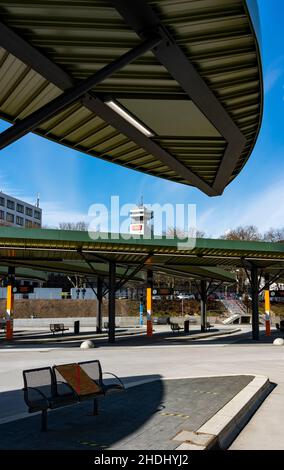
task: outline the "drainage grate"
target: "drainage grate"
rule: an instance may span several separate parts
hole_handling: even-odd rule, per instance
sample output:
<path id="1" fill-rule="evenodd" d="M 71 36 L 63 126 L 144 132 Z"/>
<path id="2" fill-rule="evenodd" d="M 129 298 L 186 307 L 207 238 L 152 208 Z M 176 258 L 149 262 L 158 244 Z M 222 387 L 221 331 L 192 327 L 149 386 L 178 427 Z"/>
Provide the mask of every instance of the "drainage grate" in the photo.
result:
<path id="1" fill-rule="evenodd" d="M 182 413 L 172 412 L 173 413 L 167 412 L 159 412 L 160 415 L 165 416 L 170 416 L 181 417 L 187 419 L 191 417 L 188 415 L 186 415 Z"/>
<path id="2" fill-rule="evenodd" d="M 97 449 L 106 449 L 110 446 L 108 445 L 101 444 L 91 441 L 77 441 L 79 444 L 91 447 L 95 447 Z"/>

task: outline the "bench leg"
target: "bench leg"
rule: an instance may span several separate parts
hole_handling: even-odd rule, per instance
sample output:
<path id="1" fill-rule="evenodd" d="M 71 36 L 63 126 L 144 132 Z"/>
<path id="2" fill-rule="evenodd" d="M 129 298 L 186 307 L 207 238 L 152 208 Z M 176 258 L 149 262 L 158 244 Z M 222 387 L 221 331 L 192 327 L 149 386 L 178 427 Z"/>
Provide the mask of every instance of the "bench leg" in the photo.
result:
<path id="1" fill-rule="evenodd" d="M 41 430 L 42 432 L 46 432 L 47 430 L 47 410 L 45 409 L 46 410 L 42 410 L 41 419 Z"/>
<path id="2" fill-rule="evenodd" d="M 98 415 L 98 402 L 96 398 L 93 400 L 93 414 L 94 416 Z"/>

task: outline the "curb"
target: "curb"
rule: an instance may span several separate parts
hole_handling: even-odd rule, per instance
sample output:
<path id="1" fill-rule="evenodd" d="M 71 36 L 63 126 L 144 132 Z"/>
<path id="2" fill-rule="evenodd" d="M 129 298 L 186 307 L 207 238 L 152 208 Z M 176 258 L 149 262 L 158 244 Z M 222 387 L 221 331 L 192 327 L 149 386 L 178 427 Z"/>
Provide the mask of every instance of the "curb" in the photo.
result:
<path id="1" fill-rule="evenodd" d="M 269 381 L 268 377 L 260 375 L 255 375 L 253 380 L 222 408 L 195 432 L 189 431 L 182 431 L 174 437 L 174 441 L 183 441 L 175 450 L 202 450 L 219 449 L 223 450 L 227 449 L 249 420 L 267 396 L 271 391 L 272 385 Z"/>

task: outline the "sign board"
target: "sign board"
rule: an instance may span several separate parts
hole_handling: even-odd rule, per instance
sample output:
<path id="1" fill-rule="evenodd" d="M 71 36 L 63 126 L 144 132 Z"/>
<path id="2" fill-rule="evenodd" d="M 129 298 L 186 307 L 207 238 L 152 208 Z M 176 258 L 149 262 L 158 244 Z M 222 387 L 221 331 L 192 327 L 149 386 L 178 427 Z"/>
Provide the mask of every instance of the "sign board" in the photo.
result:
<path id="1" fill-rule="evenodd" d="M 173 289 L 171 288 L 157 288 L 153 290 L 153 294 L 155 295 L 159 295 L 161 296 L 165 295 L 163 296 L 172 295 L 173 293 Z M 155 294 L 154 293 L 155 290 Z"/>
<path id="2" fill-rule="evenodd" d="M 26 294 L 33 293 L 34 289 L 35 288 L 31 285 L 17 285 L 13 287 L 13 292 L 15 293 L 22 294 Z"/>
<path id="3" fill-rule="evenodd" d="M 270 291 L 270 297 L 272 302 L 284 302 L 284 290 L 274 290 Z"/>
<path id="4" fill-rule="evenodd" d="M 144 232 L 144 224 L 130 224 L 130 233 L 133 234 L 142 234 L 143 236 Z"/>

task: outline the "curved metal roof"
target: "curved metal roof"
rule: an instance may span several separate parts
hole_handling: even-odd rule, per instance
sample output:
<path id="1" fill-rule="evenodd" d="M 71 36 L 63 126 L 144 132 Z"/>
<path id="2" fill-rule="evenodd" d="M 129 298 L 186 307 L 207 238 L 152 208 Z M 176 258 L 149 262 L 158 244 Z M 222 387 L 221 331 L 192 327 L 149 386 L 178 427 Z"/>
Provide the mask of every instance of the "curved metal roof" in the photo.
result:
<path id="1" fill-rule="evenodd" d="M 98 158 L 149 174 L 196 187 L 211 196 L 220 194 L 242 169 L 252 150 L 260 127 L 263 101 L 261 64 L 257 36 L 254 29 L 255 13 L 251 18 L 246 1 L 238 0 L 116 0 L 112 1 L 86 0 L 28 0 L 22 3 L 18 0 L 0 1 L 0 92 L 0 116 L 15 125 L 0 136 L 1 149 L 31 130 L 47 138 Z M 110 99 L 147 128 L 152 134 L 146 135 L 108 105 Z M 94 77 L 93 83 L 84 83 L 85 89 L 81 94 L 78 85 Z M 48 108 L 39 109 L 52 102 L 52 106 Z M 97 75 L 103 68 L 105 73 Z M 124 62 L 120 59 L 125 53 Z"/>
<path id="2" fill-rule="evenodd" d="M 156 267 L 162 270 L 166 268 L 183 273 L 192 268 L 198 276 L 198 266 L 210 272 L 210 268 L 224 268 L 228 270 L 238 267 L 243 267 L 249 264 L 254 264 L 264 271 L 284 271 L 284 243 L 242 241 L 236 241 L 217 239 L 196 239 L 192 247 L 180 246 L 180 240 L 157 237 L 149 240 L 139 237 L 127 239 L 122 235 L 99 233 L 96 239 L 90 237 L 89 232 L 73 231 L 65 231 L 46 229 L 25 229 L 2 227 L 0 231 L 0 256 L 3 264 L 29 266 L 47 267 L 50 262 L 51 268 L 56 262 L 65 263 L 83 261 L 96 264 L 114 262 L 119 266 L 134 267 L 139 268 L 136 273 L 144 268 Z"/>
<path id="3" fill-rule="evenodd" d="M 207 279 L 230 283 L 235 282 L 235 275 L 223 269 L 204 266 L 172 266 L 156 257 L 152 248 L 137 245 L 130 242 L 130 246 L 136 250 L 129 255 L 126 248 L 121 243 L 122 237 L 118 236 L 114 241 L 115 247 L 119 244 L 119 252 L 115 254 L 115 249 L 110 245 L 106 251 L 99 241 L 92 240 L 87 232 L 75 231 L 67 231 L 40 229 L 22 229 L 6 227 L 2 227 L 0 231 L 0 251 L 1 263 L 6 266 L 1 269 L 7 272 L 9 266 L 16 266 L 16 274 L 25 271 L 31 271 L 33 274 L 38 271 L 52 272 L 63 273 L 69 275 L 75 274 L 84 277 L 91 277 L 98 276 L 105 279 L 109 274 L 108 262 L 114 259 L 117 260 L 116 277 L 124 281 L 128 279 L 138 282 L 145 281 L 144 271 L 150 266 L 159 272 L 163 272 L 176 276 L 197 279 Z M 163 253 L 163 247 L 158 244 L 159 240 L 155 240 L 154 245 L 158 255 Z"/>
<path id="4" fill-rule="evenodd" d="M 34 269 L 23 267 L 17 267 L 15 271 L 15 278 L 17 279 L 38 280 L 43 281 L 47 281 L 48 279 L 48 274 L 45 272 L 39 269 Z M 8 275 L 8 266 L 4 266 L 0 265 L 0 277 L 6 278 Z"/>

